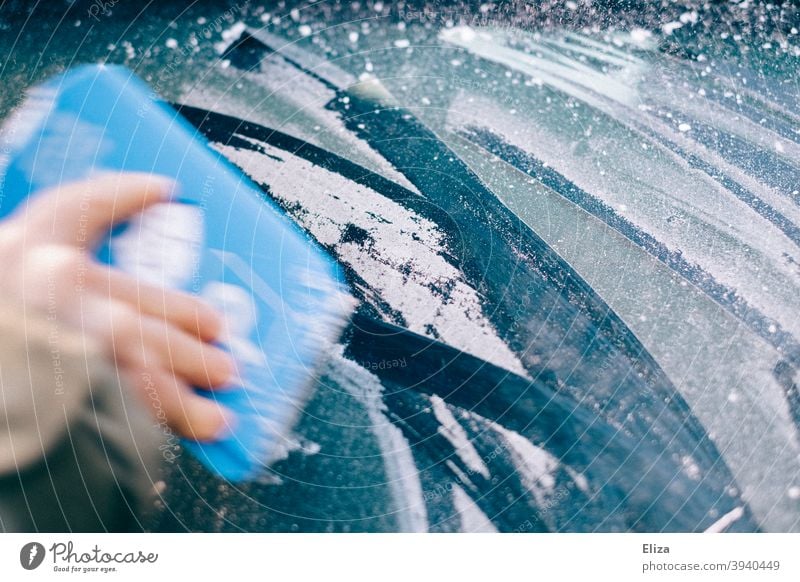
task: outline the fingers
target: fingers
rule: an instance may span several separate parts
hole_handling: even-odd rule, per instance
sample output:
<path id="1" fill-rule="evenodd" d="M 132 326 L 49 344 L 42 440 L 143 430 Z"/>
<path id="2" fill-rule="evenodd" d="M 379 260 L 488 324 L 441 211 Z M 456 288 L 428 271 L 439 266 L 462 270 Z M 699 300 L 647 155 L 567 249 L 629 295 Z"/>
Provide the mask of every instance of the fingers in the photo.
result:
<path id="1" fill-rule="evenodd" d="M 146 392 L 144 396 L 151 404 L 157 400 L 170 426 L 180 435 L 194 440 L 215 440 L 233 418 L 220 405 L 195 393 L 191 387 L 218 388 L 229 383 L 235 372 L 233 357 L 220 349 L 201 341 L 168 322 L 141 314 L 128 304 L 91 295 L 87 299 L 83 317 L 87 327 L 92 329 L 92 334 L 107 334 L 102 344 L 110 346 L 111 355 L 117 367 L 132 379 L 133 384 Z"/>
<path id="2" fill-rule="evenodd" d="M 218 388 L 230 381 L 236 370 L 232 355 L 207 343 L 220 335 L 223 324 L 221 316 L 205 302 L 185 293 L 140 283 L 135 278 L 92 262 L 79 250 L 62 245 L 41 245 L 26 255 L 26 263 L 15 294 L 24 297 L 25 305 L 35 308 L 47 308 L 49 315 L 67 321 L 88 323 L 94 331 L 107 325 L 112 330 L 108 339 L 118 344 L 113 349 L 146 349 L 156 355 L 163 366 L 194 385 L 205 388 Z M 86 305 L 119 304 L 104 320 L 96 318 L 90 308 L 83 314 L 74 298 L 85 289 Z"/>
<path id="3" fill-rule="evenodd" d="M 232 417 L 225 409 L 214 401 L 198 395 L 186 383 L 167 372 L 158 369 L 152 370 L 147 366 L 130 374 L 133 383 L 143 396 L 148 405 L 158 409 L 153 411 L 157 416 L 162 413 L 168 424 L 177 434 L 188 439 L 199 441 L 216 441 L 231 429 Z"/>
<path id="4" fill-rule="evenodd" d="M 99 292 L 107 291 L 109 297 L 125 302 L 143 314 L 173 324 L 191 335 L 206 341 L 212 341 L 220 336 L 223 325 L 222 316 L 206 302 L 186 293 L 147 284 L 139 281 L 135 278 L 120 271 L 98 265 L 91 273 L 92 280 Z"/>
<path id="5" fill-rule="evenodd" d="M 113 224 L 127 220 L 155 204 L 169 201 L 174 185 L 171 180 L 146 174 L 126 174 L 99 176 L 44 192 L 19 209 L 4 227 L 0 247 L 7 250 L 4 265 L 8 280 L 3 293 L 23 298 L 24 305 L 44 309 L 54 321 L 70 321 L 81 328 L 88 340 L 106 349 L 120 371 L 145 393 L 146 402 L 157 401 L 171 427 L 183 437 L 203 441 L 216 439 L 229 428 L 230 413 L 214 401 L 196 394 L 191 386 L 212 389 L 229 385 L 236 373 L 233 357 L 208 343 L 221 333 L 223 323 L 220 315 L 203 301 L 181 292 L 138 283 L 135 278 L 96 263 L 86 251 L 108 233 Z"/>
<path id="6" fill-rule="evenodd" d="M 52 242 L 81 247 L 93 245 L 106 233 L 112 225 L 125 220 L 153 205 L 168 200 L 174 188 L 174 182 L 167 178 L 144 173 L 103 174 L 88 180 L 74 182 L 43 192 L 32 199 L 28 207 L 20 210 L 15 219 L 23 221 L 29 237 L 39 240 L 46 238 Z"/>
<path id="7" fill-rule="evenodd" d="M 158 358 L 161 366 L 193 385 L 202 388 L 219 388 L 231 382 L 235 373 L 235 366 L 232 356 L 226 352 L 210 344 L 202 342 L 176 327 L 150 317 L 142 316 L 140 327 L 143 345 L 147 348 L 152 357 Z"/>

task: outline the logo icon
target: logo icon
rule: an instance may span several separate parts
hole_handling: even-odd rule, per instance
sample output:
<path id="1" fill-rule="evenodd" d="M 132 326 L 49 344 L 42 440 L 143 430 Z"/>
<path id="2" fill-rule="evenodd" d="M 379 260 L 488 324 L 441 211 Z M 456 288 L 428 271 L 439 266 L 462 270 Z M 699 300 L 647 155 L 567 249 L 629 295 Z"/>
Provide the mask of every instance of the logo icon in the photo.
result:
<path id="1" fill-rule="evenodd" d="M 29 542 L 23 546 L 20 552 L 20 562 L 23 568 L 27 570 L 32 570 L 41 565 L 45 557 L 45 549 L 43 545 L 37 542 Z"/>

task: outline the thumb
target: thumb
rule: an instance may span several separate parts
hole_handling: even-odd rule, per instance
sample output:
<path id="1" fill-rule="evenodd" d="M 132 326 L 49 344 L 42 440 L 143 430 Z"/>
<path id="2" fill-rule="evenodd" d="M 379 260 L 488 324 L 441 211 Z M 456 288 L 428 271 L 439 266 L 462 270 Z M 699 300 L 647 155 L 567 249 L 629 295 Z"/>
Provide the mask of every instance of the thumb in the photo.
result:
<path id="1" fill-rule="evenodd" d="M 29 237 L 38 238 L 47 238 L 50 242 L 66 244 L 80 248 L 94 245 L 115 224 L 126 220 L 155 204 L 170 200 L 176 182 L 168 178 L 146 173 L 119 173 L 102 175 L 89 179 L 65 184 L 38 194 L 15 218 L 22 221 Z"/>

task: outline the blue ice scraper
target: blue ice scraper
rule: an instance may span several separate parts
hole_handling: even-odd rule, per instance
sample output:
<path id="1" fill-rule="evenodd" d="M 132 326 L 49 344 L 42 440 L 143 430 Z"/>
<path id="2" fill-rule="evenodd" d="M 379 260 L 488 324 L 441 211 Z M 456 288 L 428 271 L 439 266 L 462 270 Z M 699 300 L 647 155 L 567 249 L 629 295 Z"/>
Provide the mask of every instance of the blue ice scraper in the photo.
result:
<path id="1" fill-rule="evenodd" d="M 233 410 L 237 418 L 231 434 L 214 443 L 185 442 L 185 446 L 205 465 L 230 481 L 250 478 L 285 452 L 295 421 L 313 387 L 316 363 L 345 326 L 353 306 L 338 266 L 270 201 L 265 200 L 259 189 L 209 146 L 202 136 L 128 69 L 115 66 L 80 66 L 34 89 L 6 127 L 3 156 L 0 160 L 3 187 L 0 202 L 0 217 L 8 214 L 38 190 L 106 171 L 148 172 L 172 177 L 179 183 L 180 203 L 159 205 L 113 230 L 97 257 L 147 282 L 178 288 L 206 298 L 226 316 L 226 333 L 220 344 L 236 357 L 241 385 L 238 389 L 215 392 L 197 391 Z"/>

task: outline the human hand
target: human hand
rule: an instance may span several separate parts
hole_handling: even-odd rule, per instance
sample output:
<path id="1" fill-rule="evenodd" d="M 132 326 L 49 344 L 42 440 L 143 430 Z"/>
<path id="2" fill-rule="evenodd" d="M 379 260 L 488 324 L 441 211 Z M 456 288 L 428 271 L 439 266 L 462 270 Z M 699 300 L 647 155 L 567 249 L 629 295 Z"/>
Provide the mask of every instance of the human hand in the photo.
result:
<path id="1" fill-rule="evenodd" d="M 232 419 L 228 411 L 213 401 L 197 395 L 191 388 L 221 389 L 228 385 L 235 375 L 235 364 L 230 355 L 210 343 L 222 332 L 223 323 L 220 315 L 205 302 L 189 294 L 144 283 L 95 259 L 96 247 L 114 224 L 128 220 L 152 205 L 169 202 L 174 183 L 166 178 L 137 173 L 108 174 L 35 194 L 10 217 L 0 223 L 0 262 L 3 266 L 0 295 L 25 312 L 43 312 L 50 326 L 50 335 L 57 342 L 59 329 L 75 330 L 83 334 L 88 350 L 100 350 L 114 363 L 121 377 L 150 403 L 157 402 L 159 411 L 173 430 L 186 438 L 203 441 L 214 440 L 227 430 Z"/>

